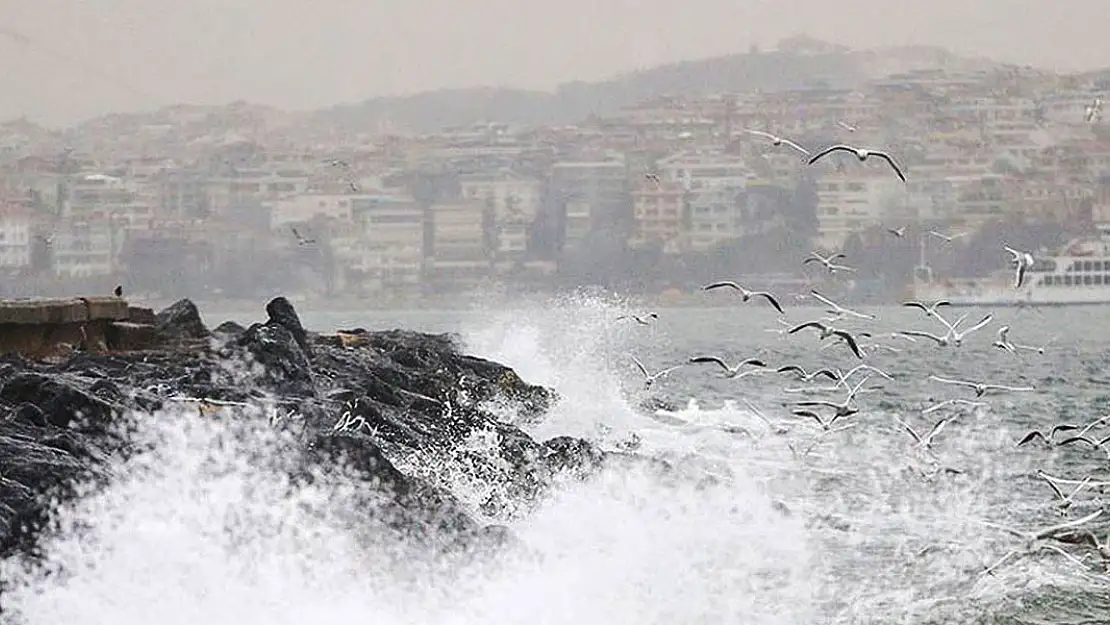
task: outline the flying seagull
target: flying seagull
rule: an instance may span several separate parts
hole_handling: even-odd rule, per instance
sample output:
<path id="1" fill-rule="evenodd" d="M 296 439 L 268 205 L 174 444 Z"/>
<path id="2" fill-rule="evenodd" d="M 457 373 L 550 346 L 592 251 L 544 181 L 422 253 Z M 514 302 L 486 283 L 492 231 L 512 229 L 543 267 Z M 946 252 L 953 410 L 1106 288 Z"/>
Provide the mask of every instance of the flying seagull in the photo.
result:
<path id="1" fill-rule="evenodd" d="M 930 375 L 928 379 L 941 383 L 966 387 L 974 390 L 976 397 L 981 397 L 989 391 L 994 390 L 1014 392 L 1027 392 L 1035 390 L 1033 387 L 1017 387 L 1002 385 L 990 384 L 978 382 L 948 379 L 933 375 Z"/>
<path id="2" fill-rule="evenodd" d="M 313 244 L 317 241 L 314 239 L 309 239 L 302 236 L 295 227 L 291 227 L 292 233 L 297 240 L 299 245 L 304 246 Z"/>
<path id="3" fill-rule="evenodd" d="M 944 417 L 937 421 L 925 436 L 920 435 L 908 424 L 900 418 L 895 417 L 902 426 L 917 443 L 916 448 L 927 451 L 931 449 L 932 441 L 954 417 Z"/>
<path id="4" fill-rule="evenodd" d="M 1081 518 L 1045 528 L 1036 532 L 1026 532 L 987 522 L 982 522 L 987 526 L 1002 530 L 1026 541 L 1025 547 L 1027 551 L 1031 549 L 1035 541 L 1054 537 L 1062 532 L 1076 528 L 1089 522 L 1100 516 L 1104 510 L 1099 509 Z M 1015 556 L 1021 555 L 1018 550 L 1012 550 L 985 570 L 984 573 L 993 575 L 993 571 L 1002 564 Z"/>
<path id="5" fill-rule="evenodd" d="M 858 358 L 862 359 L 863 355 L 859 348 L 857 340 L 849 332 L 835 328 L 818 321 L 810 321 L 796 326 L 788 331 L 788 334 L 794 334 L 806 328 L 814 328 L 820 331 L 819 337 L 821 341 L 834 336 L 845 342 L 851 350 Z"/>
<path id="6" fill-rule="evenodd" d="M 862 319 L 874 320 L 875 316 L 870 314 L 862 313 L 846 308 L 837 303 L 815 290 L 811 289 L 810 293 L 812 297 L 830 307 L 827 312 L 837 317 L 841 317 L 846 315 Z"/>
<path id="7" fill-rule="evenodd" d="M 623 315 L 616 318 L 617 322 L 624 319 L 630 319 L 641 325 L 649 325 L 652 320 L 658 319 L 658 315 L 654 311 L 642 316 L 632 315 Z"/>
<path id="8" fill-rule="evenodd" d="M 1019 288 L 1023 285 L 1026 274 L 1032 267 L 1035 263 L 1034 257 L 1030 253 L 1016 250 L 1008 246 L 1004 246 L 1004 250 L 1010 253 L 1013 257 L 1011 263 L 1015 270 L 1015 279 L 1014 288 Z"/>
<path id="9" fill-rule="evenodd" d="M 843 129 L 849 132 L 858 132 L 858 127 L 839 120 L 837 120 L 836 124 Z"/>
<path id="10" fill-rule="evenodd" d="M 899 228 L 887 228 L 887 232 L 898 238 L 902 238 L 905 236 L 907 227 L 903 226 Z"/>
<path id="11" fill-rule="evenodd" d="M 798 144 L 788 139 L 764 131 L 754 130 L 746 130 L 747 133 L 763 137 L 769 139 L 775 147 L 779 146 L 786 145 L 796 150 L 805 156 L 810 156 L 810 152 Z"/>
<path id="12" fill-rule="evenodd" d="M 943 320 L 939 314 L 938 309 L 944 306 L 951 306 L 951 301 L 941 299 L 931 304 L 927 304 L 917 301 L 908 301 L 901 304 L 906 307 L 911 307 L 918 308 L 924 312 L 927 316 L 931 316 Z"/>
<path id="13" fill-rule="evenodd" d="M 793 372 L 797 374 L 798 378 L 802 381 L 807 382 L 817 377 L 822 375 L 834 381 L 839 381 L 837 373 L 828 369 L 820 369 L 812 372 L 808 372 L 802 367 L 798 365 L 786 365 L 776 369 L 776 373 L 784 373 Z"/>
<path id="14" fill-rule="evenodd" d="M 638 359 L 631 355 L 630 358 L 645 378 L 644 388 L 648 390 L 654 382 L 670 373 L 672 371 L 682 367 L 685 363 L 677 365 L 664 369 L 653 374 L 649 373 L 645 367 Z"/>
<path id="15" fill-rule="evenodd" d="M 824 430 L 829 428 L 836 420 L 850 416 L 859 412 L 858 408 L 852 407 L 852 402 L 862 387 L 870 378 L 866 377 L 859 381 L 856 386 L 849 389 L 846 397 L 844 401 L 838 403 L 825 400 L 811 400 L 794 403 L 796 407 L 826 407 L 834 409 L 835 413 L 828 421 L 823 423 Z M 802 416 L 816 416 L 811 413 Z M 798 411 L 794 414 L 800 414 Z"/>
<path id="16" fill-rule="evenodd" d="M 890 155 L 883 151 L 864 148 L 858 148 L 844 144 L 839 144 L 827 148 L 823 150 L 809 159 L 808 163 L 810 166 L 825 156 L 834 152 L 841 151 L 853 153 L 860 162 L 865 162 L 868 158 L 873 157 L 879 158 L 885 160 L 903 182 L 906 182 L 906 178 L 901 169 Z"/>
<path id="17" fill-rule="evenodd" d="M 843 253 L 839 253 L 824 257 L 816 252 L 812 252 L 803 262 L 803 266 L 813 262 L 821 263 L 831 274 L 837 271 L 856 271 L 852 268 L 845 265 L 835 264 L 835 260 L 846 257 Z"/>
<path id="18" fill-rule="evenodd" d="M 1039 473 L 1036 475 L 1046 482 L 1060 501 L 1056 507 L 1058 512 L 1062 515 L 1066 515 L 1068 511 L 1074 502 L 1074 497 L 1089 486 L 1091 479 L 1089 476 L 1073 489 L 1066 497 L 1059 487 L 1043 473 Z"/>
<path id="19" fill-rule="evenodd" d="M 753 297 L 761 297 L 767 300 L 780 314 L 784 314 L 783 308 L 771 293 L 764 291 L 752 291 L 737 283 L 732 281 L 720 281 L 702 287 L 705 292 L 719 288 L 730 288 L 739 292 L 743 302 L 747 302 Z"/>
<path id="20" fill-rule="evenodd" d="M 910 337 L 927 338 L 936 342 L 938 346 L 945 347 L 951 346 L 958 347 L 962 346 L 962 341 L 971 333 L 980 329 L 988 324 L 993 318 L 993 314 L 987 314 L 976 324 L 962 331 L 957 329 L 959 322 L 965 317 L 961 317 L 956 323 L 950 324 L 940 316 L 936 316 L 949 328 L 945 335 L 939 336 L 930 332 L 911 330 L 900 331 L 899 333 Z"/>
<path id="21" fill-rule="evenodd" d="M 759 373 L 760 369 L 753 369 L 741 372 L 745 366 L 751 366 L 761 368 L 767 367 L 765 363 L 758 359 L 746 359 L 733 366 L 728 365 L 723 359 L 713 356 L 697 356 L 691 357 L 688 361 L 689 364 L 708 363 L 718 364 L 725 372 L 725 377 L 730 378 L 739 378 L 754 374 Z"/>
<path id="22" fill-rule="evenodd" d="M 941 233 L 934 230 L 930 230 L 926 233 L 949 243 L 958 238 L 964 237 L 968 233 L 960 233 L 953 235 L 946 235 Z"/>

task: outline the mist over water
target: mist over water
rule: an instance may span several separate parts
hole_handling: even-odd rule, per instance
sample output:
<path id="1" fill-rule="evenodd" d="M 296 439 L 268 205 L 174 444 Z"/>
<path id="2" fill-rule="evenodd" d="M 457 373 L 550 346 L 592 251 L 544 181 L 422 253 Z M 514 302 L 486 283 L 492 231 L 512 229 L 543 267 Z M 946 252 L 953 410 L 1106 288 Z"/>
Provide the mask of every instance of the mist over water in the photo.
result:
<path id="1" fill-rule="evenodd" d="M 355 482 L 325 478 L 305 487 L 272 468 L 283 461 L 284 438 L 260 417 L 208 419 L 171 411 L 135 416 L 144 452 L 118 465 L 111 485 L 58 510 L 56 532 L 44 543 L 48 570 L 8 561 L 0 573 L 15 586 L 5 600 L 30 625 L 327 624 L 362 620 L 393 624 L 731 624 L 1013 622 L 1096 622 L 1110 612 L 1108 579 L 1051 554 L 1021 559 L 986 577 L 980 571 L 1018 543 L 983 520 L 1031 530 L 1058 522 L 1047 486 L 1031 476 L 1038 467 L 1055 475 L 1107 474 L 1107 460 L 1100 451 L 1013 449 L 1025 428 L 1053 422 L 1065 409 L 1076 420 L 1095 416 L 1105 393 L 1097 377 L 1110 336 L 1060 337 L 1059 349 L 1017 365 L 990 352 L 988 335 L 980 336 L 958 354 L 917 346 L 872 360 L 896 379 L 873 384 L 883 389 L 860 396 L 855 428 L 821 437 L 813 422 L 791 418 L 783 387 L 799 385 L 774 375 L 722 381 L 711 368 L 687 367 L 658 382 L 655 392 L 677 404 L 662 423 L 639 406 L 646 395 L 628 353 L 654 371 L 697 353 L 764 357 L 772 364 L 855 364 L 836 349 L 817 352 L 814 342 L 761 332 L 776 324 L 766 310 L 660 311 L 660 322 L 650 328 L 614 319 L 638 310 L 620 301 L 578 295 L 551 302 L 487 308 L 442 322 L 458 331 L 468 351 L 513 366 L 525 380 L 554 387 L 563 399 L 542 421 L 521 424 L 537 439 L 568 433 L 665 460 L 682 469 L 667 476 L 618 462 L 589 482 L 567 482 L 534 512 L 501 515 L 519 537 L 521 546 L 489 558 L 447 563 L 415 557 L 406 540 L 360 522 Z M 937 439 L 934 452 L 943 465 L 959 468 L 962 474 L 932 474 L 893 415 L 926 432 L 938 414 L 920 416 L 923 401 L 957 395 L 922 380 L 933 371 L 960 377 L 1034 382 L 1045 391 L 994 398 L 990 407 L 962 413 Z M 449 466 L 418 466 L 427 458 L 392 458 L 399 466 L 449 487 L 478 517 L 492 487 L 460 460 Z M 778 436 L 746 407 L 745 398 L 789 431 Z M 1075 519 L 1097 508 L 1099 493 L 1088 493 L 1070 514 Z M 1063 320 L 1041 325 L 1014 320 L 1031 335 Z M 905 321 L 900 312 L 880 311 L 885 324 Z M 479 454 L 489 442 L 477 435 L 466 447 Z M 306 315 L 307 326 L 326 326 Z M 504 405 L 501 418 L 516 419 Z"/>

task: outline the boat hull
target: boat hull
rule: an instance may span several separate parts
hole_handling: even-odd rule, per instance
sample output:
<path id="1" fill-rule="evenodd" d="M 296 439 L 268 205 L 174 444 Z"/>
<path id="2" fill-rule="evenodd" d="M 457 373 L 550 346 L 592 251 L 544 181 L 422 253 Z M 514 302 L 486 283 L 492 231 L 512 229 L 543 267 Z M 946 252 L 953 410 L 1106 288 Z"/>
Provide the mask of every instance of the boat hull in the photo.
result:
<path id="1" fill-rule="evenodd" d="M 1094 287 L 1041 289 L 1025 287 L 1020 289 L 995 284 L 962 288 L 934 284 L 914 286 L 914 298 L 923 301 L 947 300 L 955 307 L 1015 307 L 1042 306 L 1046 307 L 1061 306 L 1087 306 L 1110 305 L 1110 285 Z"/>

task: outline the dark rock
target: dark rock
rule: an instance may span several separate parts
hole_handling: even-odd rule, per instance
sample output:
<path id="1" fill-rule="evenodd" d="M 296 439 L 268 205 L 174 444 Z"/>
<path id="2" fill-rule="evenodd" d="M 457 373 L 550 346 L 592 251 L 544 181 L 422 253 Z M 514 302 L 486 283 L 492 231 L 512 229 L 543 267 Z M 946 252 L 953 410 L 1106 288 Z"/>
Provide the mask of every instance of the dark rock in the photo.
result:
<path id="1" fill-rule="evenodd" d="M 512 541 L 512 535 L 501 527 L 483 528 L 432 471 L 426 481 L 403 469 L 416 461 L 439 467 L 453 463 L 487 483 L 492 494 L 480 507 L 491 518 L 508 520 L 531 509 L 563 474 L 583 479 L 601 467 L 608 456 L 586 442 L 564 437 L 539 443 L 517 427 L 500 421 L 483 407 L 489 399 L 514 407 L 519 417 L 543 415 L 558 398 L 549 390 L 524 382 L 509 367 L 461 353 L 454 337 L 396 330 L 384 332 L 351 331 L 338 340 L 305 332 L 291 304 L 279 297 L 268 305 L 269 320 L 246 329 L 221 326 L 227 341 L 182 342 L 179 347 L 131 353 L 78 354 L 58 364 L 0 358 L 0 559 L 18 552 L 29 553 L 48 512 L 49 498 L 73 496 L 72 488 L 87 480 L 111 479 L 111 459 L 134 452 L 125 415 L 132 410 L 153 410 L 181 397 L 257 404 L 263 398 L 277 406 L 270 424 L 291 430 L 290 448 L 279 453 L 296 461 L 280 467 L 298 481 L 332 474 L 366 483 L 357 521 L 409 536 L 436 553 L 446 546 L 495 549 Z M 159 314 L 159 332 L 175 339 L 193 339 L 209 336 L 193 303 L 183 300 Z M 467 443 L 477 435 L 491 442 L 477 450 Z"/>
<path id="2" fill-rule="evenodd" d="M 159 333 L 171 339 L 201 339 L 209 337 L 209 333 L 203 322 L 199 311 L 194 303 L 187 299 L 181 299 L 156 315 Z"/>
<path id="3" fill-rule="evenodd" d="M 303 352 L 307 355 L 311 355 L 312 351 L 308 342 L 307 333 L 303 327 L 298 315 L 290 302 L 285 297 L 278 297 L 271 300 L 266 307 L 269 325 L 276 325 L 285 328 L 293 337 Z"/>
<path id="4" fill-rule="evenodd" d="M 245 332 L 247 330 L 243 326 L 233 321 L 228 320 L 222 323 L 213 330 L 213 334 L 229 337 L 237 337 Z"/>

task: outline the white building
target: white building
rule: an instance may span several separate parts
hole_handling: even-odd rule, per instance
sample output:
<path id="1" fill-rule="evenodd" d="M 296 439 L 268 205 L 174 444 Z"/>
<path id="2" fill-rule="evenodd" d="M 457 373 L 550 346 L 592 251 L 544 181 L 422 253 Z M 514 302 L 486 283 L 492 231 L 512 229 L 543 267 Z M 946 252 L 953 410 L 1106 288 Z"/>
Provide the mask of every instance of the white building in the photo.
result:
<path id="1" fill-rule="evenodd" d="M 18 270 L 29 266 L 31 262 L 31 250 L 32 246 L 31 231 L 31 219 L 29 214 L 19 207 L 6 208 L 0 207 L 0 271 Z"/>
<path id="2" fill-rule="evenodd" d="M 509 170 L 501 170 L 493 172 L 463 175 L 459 181 L 462 197 L 467 200 L 481 201 L 494 209 L 496 218 L 499 222 L 509 219 L 523 219 L 530 222 L 538 214 L 541 198 L 541 185 L 538 180 L 526 177 Z"/>
<path id="3" fill-rule="evenodd" d="M 889 172 L 881 173 L 862 172 L 857 174 L 828 175 L 821 178 L 816 182 L 818 199 L 817 215 L 818 221 L 818 247 L 828 250 L 839 249 L 851 234 L 884 224 L 885 220 L 903 219 L 905 208 L 910 203 L 905 184 Z"/>
<path id="4" fill-rule="evenodd" d="M 478 282 L 489 275 L 490 257 L 488 246 L 492 224 L 484 204 L 478 201 L 463 201 L 432 205 L 432 248 L 428 265 L 429 282 L 445 286 Z"/>
<path id="5" fill-rule="evenodd" d="M 340 236 L 333 240 L 337 255 L 341 257 L 349 272 L 356 274 L 364 289 L 373 291 L 402 290 L 414 290 L 420 285 L 422 278 L 424 251 L 424 212 L 410 196 L 375 195 L 353 197 L 351 201 L 354 221 L 359 226 L 347 236 Z"/>
<path id="6" fill-rule="evenodd" d="M 110 275 L 114 268 L 114 252 L 117 246 L 117 239 L 110 222 L 103 220 L 95 221 L 66 221 L 59 225 L 51 245 L 55 276 L 69 278 Z"/>
<path id="7" fill-rule="evenodd" d="M 270 202 L 270 219 L 271 229 L 276 231 L 285 228 L 290 224 L 304 223 L 319 218 L 344 222 L 353 222 L 353 204 L 359 196 L 342 194 L 338 195 L 326 194 L 307 194 L 288 197 Z"/>

